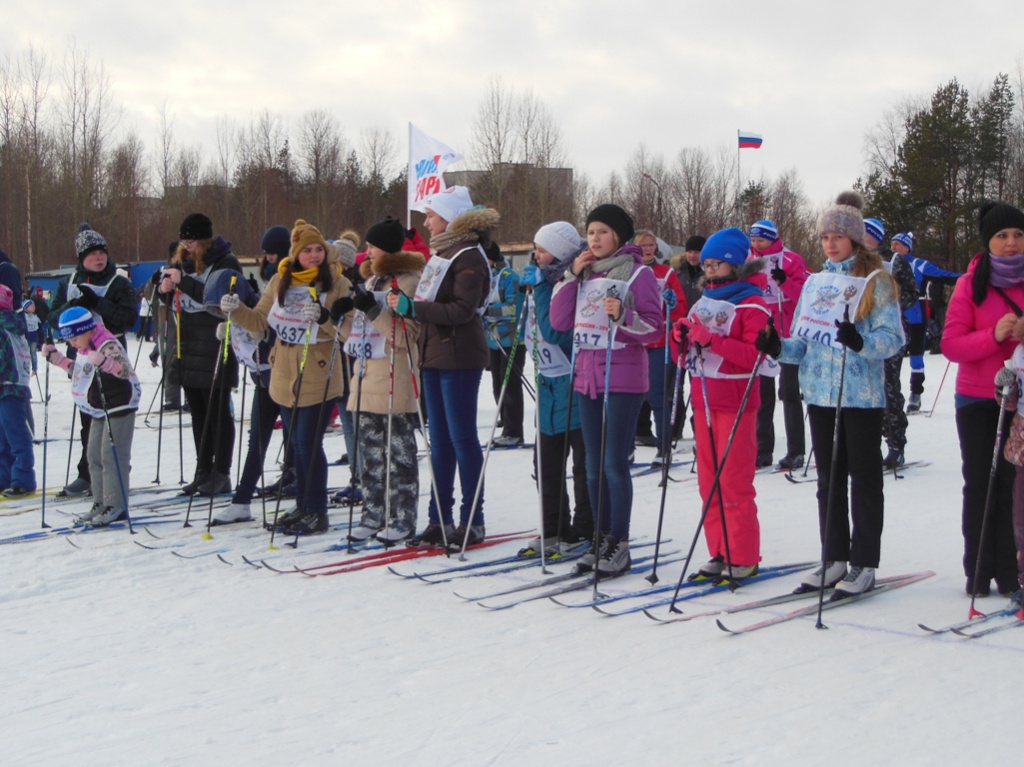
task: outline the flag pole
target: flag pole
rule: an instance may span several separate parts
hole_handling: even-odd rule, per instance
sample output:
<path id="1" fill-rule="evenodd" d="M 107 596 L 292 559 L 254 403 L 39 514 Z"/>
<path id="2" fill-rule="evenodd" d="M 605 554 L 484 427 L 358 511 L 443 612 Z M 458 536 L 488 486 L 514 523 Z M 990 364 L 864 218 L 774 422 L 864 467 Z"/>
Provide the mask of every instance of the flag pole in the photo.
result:
<path id="1" fill-rule="evenodd" d="M 742 224 L 740 210 L 741 180 L 740 162 L 741 160 L 740 137 L 740 129 L 737 129 L 737 188 L 735 208 L 736 220 L 736 225 L 742 229 Z"/>
<path id="2" fill-rule="evenodd" d="M 408 124 L 408 151 L 407 172 L 407 219 L 406 226 L 407 232 L 411 227 L 411 209 L 409 205 L 409 201 L 411 197 L 412 174 L 408 172 L 408 168 L 411 166 L 412 158 L 412 124 L 410 120 Z"/>

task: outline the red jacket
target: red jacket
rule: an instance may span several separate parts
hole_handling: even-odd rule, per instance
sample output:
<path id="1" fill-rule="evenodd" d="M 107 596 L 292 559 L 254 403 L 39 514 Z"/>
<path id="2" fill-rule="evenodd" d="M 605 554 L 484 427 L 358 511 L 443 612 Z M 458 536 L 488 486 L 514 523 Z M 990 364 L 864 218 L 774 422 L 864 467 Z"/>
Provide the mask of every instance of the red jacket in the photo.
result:
<path id="1" fill-rule="evenodd" d="M 668 265 L 655 262 L 649 265 L 660 285 L 664 279 L 666 288 L 671 288 L 677 297 L 677 305 L 670 313 L 670 325 L 675 323 L 679 319 L 686 317 L 688 310 L 686 298 L 676 272 Z M 663 349 L 665 345 L 665 338 L 663 334 L 657 342 L 644 345 L 649 349 Z M 664 303 L 661 309 L 664 318 Z"/>

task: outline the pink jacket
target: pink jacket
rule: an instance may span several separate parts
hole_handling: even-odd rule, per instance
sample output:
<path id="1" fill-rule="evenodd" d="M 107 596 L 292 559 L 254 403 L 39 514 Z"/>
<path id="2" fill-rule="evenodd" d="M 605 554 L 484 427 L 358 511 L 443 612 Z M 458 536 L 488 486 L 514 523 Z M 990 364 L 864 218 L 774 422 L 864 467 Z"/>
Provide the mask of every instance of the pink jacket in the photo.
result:
<path id="1" fill-rule="evenodd" d="M 779 300 L 765 300 L 771 312 L 777 331 L 782 338 L 789 338 L 791 334 L 791 327 L 796 306 L 802 290 L 809 274 L 802 256 L 784 247 L 781 239 L 777 239 L 763 253 L 752 248 L 750 258 L 764 258 L 773 263 L 777 262 L 787 276 L 781 287 L 781 292 L 784 299 L 781 303 L 781 313 Z"/>
<path id="2" fill-rule="evenodd" d="M 995 373 L 1012 354 L 1018 343 L 1010 336 L 1000 344 L 995 340 L 994 327 L 1005 314 L 1014 314 L 1014 308 L 995 290 L 989 285 L 984 301 L 979 305 L 973 301 L 972 280 L 980 255 L 973 258 L 964 275 L 958 279 L 948 306 L 941 344 L 942 353 L 950 360 L 958 363 L 956 393 L 964 396 L 989 399 L 993 396 Z M 1003 290 L 1018 306 L 1024 308 L 1024 286 L 1016 286 Z"/>

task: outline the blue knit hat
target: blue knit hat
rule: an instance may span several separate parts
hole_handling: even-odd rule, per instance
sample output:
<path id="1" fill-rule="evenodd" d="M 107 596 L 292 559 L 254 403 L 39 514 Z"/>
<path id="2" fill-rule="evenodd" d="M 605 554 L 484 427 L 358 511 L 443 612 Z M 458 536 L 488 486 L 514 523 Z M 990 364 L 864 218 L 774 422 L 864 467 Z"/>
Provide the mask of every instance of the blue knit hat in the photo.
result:
<path id="1" fill-rule="evenodd" d="M 914 248 L 914 237 L 912 233 L 908 232 L 906 233 L 899 233 L 892 238 L 891 242 L 897 242 L 907 247 L 909 251 L 913 252 Z"/>
<path id="2" fill-rule="evenodd" d="M 95 319 L 90 311 L 82 307 L 71 307 L 60 314 L 58 325 L 58 334 L 60 339 L 66 341 L 93 330 L 96 326 Z"/>
<path id="3" fill-rule="evenodd" d="M 740 229 L 733 227 L 716 232 L 708 238 L 701 252 L 701 262 L 709 260 L 723 261 L 735 267 L 739 267 L 746 261 L 750 251 L 750 242 L 748 238 Z"/>
<path id="4" fill-rule="evenodd" d="M 754 223 L 749 230 L 749 238 L 757 237 L 766 239 L 774 242 L 779 237 L 777 228 L 775 224 L 769 220 L 761 220 Z"/>
<path id="5" fill-rule="evenodd" d="M 279 225 L 272 226 L 264 233 L 261 244 L 261 248 L 264 253 L 272 253 L 277 255 L 281 258 L 285 258 L 289 255 L 291 244 L 291 235 L 290 230 L 283 226 Z"/>
<path id="6" fill-rule="evenodd" d="M 864 220 L 864 223 L 866 234 L 874 238 L 876 241 L 880 242 L 884 241 L 885 231 L 883 224 L 878 219 L 870 218 Z"/>

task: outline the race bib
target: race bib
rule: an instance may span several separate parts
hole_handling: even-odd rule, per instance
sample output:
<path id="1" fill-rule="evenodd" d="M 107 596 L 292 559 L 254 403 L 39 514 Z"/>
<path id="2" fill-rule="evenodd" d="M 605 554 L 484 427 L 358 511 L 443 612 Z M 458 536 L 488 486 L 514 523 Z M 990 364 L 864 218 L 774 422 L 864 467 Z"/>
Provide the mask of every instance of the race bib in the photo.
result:
<path id="1" fill-rule="evenodd" d="M 763 291 L 763 295 L 767 304 L 772 305 L 777 305 L 780 301 L 784 302 L 788 300 L 783 294 L 779 285 L 772 275 L 773 270 L 782 268 L 782 258 L 783 254 L 781 252 L 764 257 L 764 264 L 762 271 L 766 277 L 766 286 Z"/>
<path id="2" fill-rule="evenodd" d="M 842 344 L 835 340 L 836 322 L 842 322 L 848 309 L 851 320 L 855 317 L 864 293 L 868 288 L 869 283 L 880 270 L 876 270 L 865 278 L 855 277 L 828 272 L 821 272 L 809 276 L 802 293 L 801 310 L 795 320 L 792 335 L 836 349 L 842 349 Z"/>
<path id="3" fill-rule="evenodd" d="M 440 286 L 445 276 L 457 258 L 468 251 L 477 251 L 486 262 L 486 257 L 478 246 L 472 246 L 459 251 L 450 259 L 445 259 L 435 255 L 427 262 L 414 295 L 414 301 L 435 301 Z M 485 307 L 481 307 L 478 311 L 482 312 Z M 490 268 L 488 263 L 488 272 Z"/>
<path id="4" fill-rule="evenodd" d="M 525 341 L 528 352 L 534 360 L 539 374 L 548 378 L 567 376 L 571 373 L 571 363 L 559 345 L 549 343 L 544 340 L 536 321 L 534 299 L 531 294 L 527 299 L 527 313 L 525 333 Z M 536 346 L 534 341 L 536 336 Z"/>
<path id="5" fill-rule="evenodd" d="M 383 359 L 386 355 L 386 338 L 366 316 L 363 312 L 357 311 L 354 316 L 352 330 L 344 346 L 345 353 L 355 358 L 374 359 Z M 381 307 L 385 307 L 386 291 L 373 291 L 373 295 Z"/>
<path id="6" fill-rule="evenodd" d="M 305 343 L 306 332 L 309 331 L 309 344 L 317 344 L 319 325 L 307 322 L 302 313 L 302 308 L 311 298 L 309 287 L 290 287 L 285 296 L 284 307 L 276 299 L 272 304 L 268 317 L 268 323 L 275 332 L 280 340 L 289 344 L 298 344 Z M 321 304 L 323 300 L 317 299 Z"/>
<path id="7" fill-rule="evenodd" d="M 230 329 L 230 345 L 237 360 L 253 373 L 258 373 L 261 369 L 270 369 L 268 364 L 259 365 L 258 361 L 258 343 L 248 331 L 233 322 Z"/>
<path id="8" fill-rule="evenodd" d="M 6 335 L 14 356 L 17 374 L 17 381 L 15 381 L 18 385 L 29 386 L 31 381 L 32 367 L 32 359 L 33 353 L 30 348 L 27 339 L 19 334 L 6 331 L 3 331 Z"/>
<path id="9" fill-rule="evenodd" d="M 715 335 L 728 336 L 736 316 L 736 310 L 740 307 L 768 312 L 763 306 L 752 304 L 742 304 L 738 306 L 726 301 L 716 300 L 702 296 L 688 314 L 689 319 L 698 320 Z M 708 348 L 702 348 L 701 353 L 703 365 L 698 357 L 696 344 L 690 343 L 687 347 L 685 366 L 692 376 L 700 376 L 703 367 L 703 375 L 708 378 L 727 379 L 746 379 L 749 373 L 724 373 L 720 370 L 725 358 Z M 759 376 L 776 377 L 782 372 L 777 361 L 765 355 L 758 369 Z"/>
<path id="10" fill-rule="evenodd" d="M 581 283 L 577 294 L 574 329 L 574 343 L 577 348 L 589 350 L 603 350 L 608 348 L 609 330 L 611 328 L 612 349 L 624 348 L 625 344 L 614 340 L 617 328 L 613 327 L 604 307 L 604 301 L 610 288 L 614 287 L 620 300 L 624 300 L 630 283 L 624 281 L 605 278 L 596 278 Z"/>

